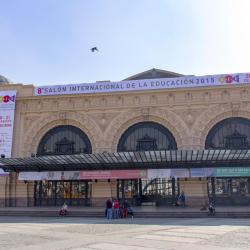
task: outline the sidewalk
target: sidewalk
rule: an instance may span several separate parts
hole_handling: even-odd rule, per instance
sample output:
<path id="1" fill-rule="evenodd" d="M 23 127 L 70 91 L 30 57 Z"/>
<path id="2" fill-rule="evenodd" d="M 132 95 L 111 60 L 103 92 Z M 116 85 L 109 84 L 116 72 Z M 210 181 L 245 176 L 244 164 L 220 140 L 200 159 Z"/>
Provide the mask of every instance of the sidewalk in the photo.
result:
<path id="1" fill-rule="evenodd" d="M 172 213 L 176 212 L 180 213 L 181 212 L 199 212 L 201 211 L 199 207 L 167 207 L 147 206 L 133 206 L 134 211 L 137 212 L 172 212 Z M 0 211 L 58 211 L 62 207 L 58 206 L 43 206 L 39 207 L 0 207 Z M 250 206 L 216 206 L 216 212 L 250 212 Z M 87 212 L 103 212 L 105 209 L 105 207 L 95 207 L 75 206 L 69 206 L 69 210 L 71 211 L 82 212 L 86 211 Z"/>

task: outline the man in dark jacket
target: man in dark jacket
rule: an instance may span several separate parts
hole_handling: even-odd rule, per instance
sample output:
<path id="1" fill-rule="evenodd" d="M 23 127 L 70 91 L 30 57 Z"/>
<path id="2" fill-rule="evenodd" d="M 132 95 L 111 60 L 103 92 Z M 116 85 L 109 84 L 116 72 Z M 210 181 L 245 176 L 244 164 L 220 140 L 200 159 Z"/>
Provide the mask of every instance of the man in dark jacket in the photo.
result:
<path id="1" fill-rule="evenodd" d="M 112 203 L 110 199 L 109 198 L 106 202 L 106 207 L 107 215 L 107 219 L 112 219 Z"/>

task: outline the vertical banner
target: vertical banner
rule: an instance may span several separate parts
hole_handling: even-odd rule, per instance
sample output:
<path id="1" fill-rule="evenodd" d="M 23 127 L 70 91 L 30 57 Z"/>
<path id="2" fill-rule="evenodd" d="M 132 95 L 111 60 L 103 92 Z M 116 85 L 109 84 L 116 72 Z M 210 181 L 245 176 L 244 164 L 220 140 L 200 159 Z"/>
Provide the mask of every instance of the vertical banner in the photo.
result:
<path id="1" fill-rule="evenodd" d="M 6 158 L 11 157 L 12 143 L 13 133 L 14 121 L 15 107 L 16 95 L 16 91 L 10 90 L 12 91 L 0 91 L 0 154 L 4 154 Z M 2 172 L 1 170 L 0 173 Z"/>

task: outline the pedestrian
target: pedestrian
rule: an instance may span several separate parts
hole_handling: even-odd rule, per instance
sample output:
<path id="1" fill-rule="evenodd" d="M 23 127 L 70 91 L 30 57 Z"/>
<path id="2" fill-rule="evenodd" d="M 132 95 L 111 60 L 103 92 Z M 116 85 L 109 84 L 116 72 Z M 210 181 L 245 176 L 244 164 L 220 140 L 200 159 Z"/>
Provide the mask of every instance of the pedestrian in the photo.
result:
<path id="1" fill-rule="evenodd" d="M 130 205 L 128 207 L 128 215 L 130 215 L 133 220 L 134 217 L 134 211 Z"/>
<path id="2" fill-rule="evenodd" d="M 127 200 L 124 200 L 122 205 L 123 211 L 123 218 L 127 218 L 128 216 L 128 208 L 129 204 Z"/>
<path id="3" fill-rule="evenodd" d="M 179 196 L 180 204 L 183 208 L 184 207 L 186 206 L 186 198 L 184 192 L 185 191 L 182 191 L 180 197 Z"/>
<path id="4" fill-rule="evenodd" d="M 215 216 L 216 211 L 215 210 L 214 202 L 211 200 L 209 203 L 208 207 L 209 213 L 209 215 Z"/>
<path id="5" fill-rule="evenodd" d="M 113 212 L 114 210 L 113 217 L 114 219 L 118 219 L 119 217 L 119 202 L 115 197 L 113 204 Z"/>
<path id="6" fill-rule="evenodd" d="M 59 215 L 62 216 L 66 216 L 68 213 L 68 207 L 66 203 L 64 201 L 64 203 L 59 212 Z"/>
<path id="7" fill-rule="evenodd" d="M 107 214 L 106 212 L 107 216 L 107 219 L 112 219 L 112 204 L 111 199 L 108 199 L 106 202 L 106 208 Z"/>

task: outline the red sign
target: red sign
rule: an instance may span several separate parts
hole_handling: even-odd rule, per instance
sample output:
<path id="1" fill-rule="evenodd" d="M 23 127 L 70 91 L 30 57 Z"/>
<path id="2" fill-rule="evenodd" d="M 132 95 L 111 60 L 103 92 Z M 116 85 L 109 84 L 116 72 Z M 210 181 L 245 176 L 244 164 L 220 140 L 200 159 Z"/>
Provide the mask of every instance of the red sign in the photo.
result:
<path id="1" fill-rule="evenodd" d="M 147 178 L 147 170 L 111 170 L 109 171 L 82 171 L 81 170 L 79 179 L 132 179 Z"/>

